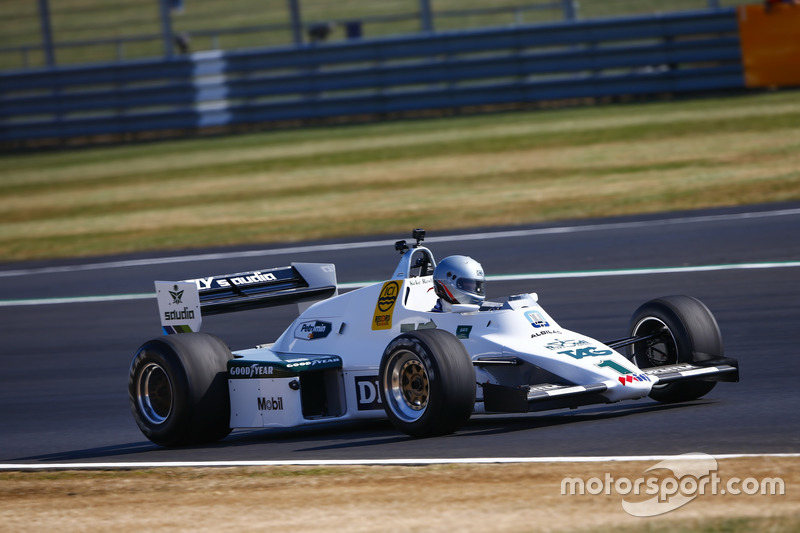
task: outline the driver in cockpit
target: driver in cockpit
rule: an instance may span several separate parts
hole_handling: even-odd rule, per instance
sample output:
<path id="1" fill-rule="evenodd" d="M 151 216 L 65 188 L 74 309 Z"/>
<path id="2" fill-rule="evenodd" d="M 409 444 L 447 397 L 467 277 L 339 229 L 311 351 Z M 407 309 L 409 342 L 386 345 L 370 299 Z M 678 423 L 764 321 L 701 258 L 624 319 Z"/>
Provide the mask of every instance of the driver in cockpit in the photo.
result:
<path id="1" fill-rule="evenodd" d="M 455 255 L 447 257 L 437 264 L 434 270 L 433 276 L 435 292 L 439 298 L 433 311 L 442 312 L 450 311 L 451 306 L 455 304 L 469 304 L 481 306 L 485 299 L 484 287 L 485 283 L 485 278 L 482 265 L 470 257 L 459 255 Z"/>

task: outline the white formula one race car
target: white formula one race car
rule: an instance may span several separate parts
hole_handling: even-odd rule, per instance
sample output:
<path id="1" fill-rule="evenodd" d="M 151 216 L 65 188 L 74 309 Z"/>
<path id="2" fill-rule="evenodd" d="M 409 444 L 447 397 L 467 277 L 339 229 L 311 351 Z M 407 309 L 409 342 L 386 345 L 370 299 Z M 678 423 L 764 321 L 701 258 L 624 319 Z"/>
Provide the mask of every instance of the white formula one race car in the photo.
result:
<path id="1" fill-rule="evenodd" d="M 425 231 L 414 230 L 415 244 L 396 243 L 401 259 L 391 279 L 338 295 L 334 265 L 311 263 L 175 282 L 155 282 L 164 336 L 144 343 L 135 355 L 129 371 L 129 395 L 134 419 L 145 436 L 157 445 L 172 446 L 219 440 L 235 428 L 287 428 L 343 420 L 388 418 L 398 430 L 417 438 L 456 432 L 475 413 L 521 413 L 640 399 L 648 396 L 662 402 L 689 401 L 707 394 L 718 381 L 738 381 L 738 361 L 725 357 L 717 321 L 702 302 L 687 296 L 670 296 L 646 302 L 631 316 L 629 337 L 605 343 L 561 327 L 540 305 L 536 294 L 513 295 L 498 303 L 441 305 L 434 289 L 434 255 L 421 244 Z M 222 339 L 200 332 L 201 316 L 296 302 L 302 312 L 275 342 L 232 352 Z"/>

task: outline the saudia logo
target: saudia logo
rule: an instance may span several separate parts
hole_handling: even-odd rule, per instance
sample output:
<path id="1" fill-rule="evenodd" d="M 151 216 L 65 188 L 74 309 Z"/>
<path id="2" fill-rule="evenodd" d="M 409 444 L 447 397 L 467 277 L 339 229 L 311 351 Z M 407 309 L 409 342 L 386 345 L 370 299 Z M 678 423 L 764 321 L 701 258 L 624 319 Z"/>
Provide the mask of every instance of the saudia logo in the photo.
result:
<path id="1" fill-rule="evenodd" d="M 185 307 L 180 311 L 164 311 L 164 321 L 188 320 L 192 320 L 195 318 L 195 314 L 194 310 Z"/>
<path id="2" fill-rule="evenodd" d="M 295 331 L 295 337 L 301 339 L 308 339 L 310 340 L 324 338 L 328 336 L 332 329 L 332 323 L 321 321 L 315 321 L 313 322 L 305 322 L 300 324 Z"/>
<path id="3" fill-rule="evenodd" d="M 212 284 L 216 282 L 217 287 L 221 287 L 226 288 L 232 285 L 236 286 L 245 285 L 263 282 L 274 281 L 278 279 L 273 273 L 263 273 L 256 271 L 251 274 L 229 278 L 225 278 L 215 279 L 214 277 L 202 278 L 187 281 L 194 281 L 199 289 L 208 289 L 212 288 Z"/>

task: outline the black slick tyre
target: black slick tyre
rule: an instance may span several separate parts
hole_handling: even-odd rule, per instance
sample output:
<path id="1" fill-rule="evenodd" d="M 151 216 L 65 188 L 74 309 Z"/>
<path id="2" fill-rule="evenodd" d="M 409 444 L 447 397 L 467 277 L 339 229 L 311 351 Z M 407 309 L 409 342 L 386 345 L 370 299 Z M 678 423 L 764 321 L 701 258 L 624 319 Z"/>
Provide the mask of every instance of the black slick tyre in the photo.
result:
<path id="1" fill-rule="evenodd" d="M 229 434 L 230 401 L 227 380 L 227 361 L 233 357 L 229 349 L 218 337 L 202 333 L 182 333 L 150 340 L 141 346 L 134 357 L 130 367 L 128 384 L 129 398 L 133 416 L 142 433 L 151 441 L 162 446 L 178 446 L 219 440 Z"/>
<path id="2" fill-rule="evenodd" d="M 379 377 L 381 397 L 387 416 L 396 428 L 412 437 L 429 437 L 452 433 L 468 421 L 474 408 L 475 398 L 475 375 L 470 356 L 461 342 L 452 334 L 444 330 L 430 329 L 404 333 L 394 339 L 386 348 L 381 360 Z"/>
<path id="3" fill-rule="evenodd" d="M 688 296 L 679 295 L 659 298 L 647 302 L 638 308 L 630 320 L 630 336 L 645 336 L 661 333 L 657 338 L 634 343 L 629 349 L 628 356 L 641 369 L 684 363 L 695 363 L 723 357 L 724 353 L 721 335 L 718 325 L 712 313 L 701 301 Z M 655 385 L 650 393 L 650 397 L 661 402 L 670 403 L 694 400 L 708 393 L 717 383 L 713 381 L 692 381 Z"/>

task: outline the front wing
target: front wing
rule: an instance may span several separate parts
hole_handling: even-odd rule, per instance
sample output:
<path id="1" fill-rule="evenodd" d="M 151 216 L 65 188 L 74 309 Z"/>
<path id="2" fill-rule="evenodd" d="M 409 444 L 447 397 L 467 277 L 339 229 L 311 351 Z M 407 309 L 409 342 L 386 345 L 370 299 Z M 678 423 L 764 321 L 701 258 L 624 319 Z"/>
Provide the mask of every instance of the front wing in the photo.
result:
<path id="1" fill-rule="evenodd" d="M 486 383 L 482 385 L 484 397 L 484 409 L 488 412 L 515 412 L 519 413 L 541 411 L 563 408 L 574 408 L 585 405 L 611 403 L 603 394 L 610 388 L 606 383 L 598 383 L 579 385 L 550 384 L 546 383 L 514 387 Z M 737 360 L 722 358 L 699 363 L 684 363 L 643 369 L 642 374 L 654 382 L 654 386 L 682 381 L 738 381 L 739 373 Z"/>

